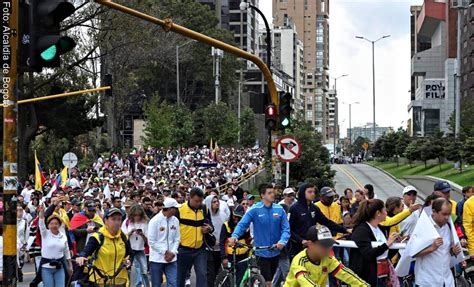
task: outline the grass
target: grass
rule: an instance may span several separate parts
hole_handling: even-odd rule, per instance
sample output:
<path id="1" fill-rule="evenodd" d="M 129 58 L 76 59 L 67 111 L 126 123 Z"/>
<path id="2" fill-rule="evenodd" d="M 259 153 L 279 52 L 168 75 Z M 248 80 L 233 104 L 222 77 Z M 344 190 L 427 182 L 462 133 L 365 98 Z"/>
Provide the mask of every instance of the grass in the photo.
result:
<path id="1" fill-rule="evenodd" d="M 462 186 L 470 185 L 474 185 L 474 166 L 464 167 L 462 173 L 458 170 L 453 168 L 453 164 L 447 163 L 441 165 L 441 169 L 439 165 L 429 165 L 425 168 L 425 164 L 412 164 L 412 166 L 408 165 L 400 164 L 398 167 L 396 162 L 380 162 L 374 161 L 368 163 L 383 169 L 395 177 L 399 179 L 403 178 L 405 176 L 414 176 L 412 175 L 422 176 L 424 175 L 437 177 L 452 181 Z"/>

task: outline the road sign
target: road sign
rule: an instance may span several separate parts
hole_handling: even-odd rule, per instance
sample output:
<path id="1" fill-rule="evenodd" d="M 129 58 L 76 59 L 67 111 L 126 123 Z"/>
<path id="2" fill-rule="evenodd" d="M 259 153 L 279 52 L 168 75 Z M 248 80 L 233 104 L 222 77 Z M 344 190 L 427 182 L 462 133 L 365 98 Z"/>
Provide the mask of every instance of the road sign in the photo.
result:
<path id="1" fill-rule="evenodd" d="M 301 153 L 301 145 L 298 140 L 293 137 L 289 136 L 282 136 L 277 142 L 275 148 L 276 154 L 279 159 L 284 162 L 290 162 L 294 161 L 300 157 Z"/>
<path id="2" fill-rule="evenodd" d="M 362 143 L 362 148 L 366 151 L 367 151 L 369 147 L 368 143 L 364 143 L 363 145 Z"/>
<path id="3" fill-rule="evenodd" d="M 77 157 L 74 153 L 70 152 L 68 153 L 67 153 L 63 156 L 62 161 L 63 165 L 69 169 L 70 169 L 76 166 L 78 162 L 78 158 Z"/>

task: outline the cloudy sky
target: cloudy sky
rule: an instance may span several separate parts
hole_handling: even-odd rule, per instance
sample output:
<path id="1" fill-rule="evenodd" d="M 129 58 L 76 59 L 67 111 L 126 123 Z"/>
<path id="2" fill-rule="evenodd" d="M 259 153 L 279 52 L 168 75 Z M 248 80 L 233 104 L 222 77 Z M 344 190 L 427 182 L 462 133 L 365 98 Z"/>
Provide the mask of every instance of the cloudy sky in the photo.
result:
<path id="1" fill-rule="evenodd" d="M 337 84 L 339 100 L 339 123 L 341 127 L 341 136 L 345 136 L 349 123 L 349 106 L 340 102 L 360 102 L 360 105 L 352 105 L 352 126 L 359 126 L 372 121 L 372 80 L 371 43 L 354 38 L 358 35 L 374 40 L 384 35 L 390 34 L 390 38 L 382 40 L 376 44 L 375 55 L 376 69 L 376 121 L 379 126 L 391 126 L 395 128 L 405 126 L 408 115 L 407 108 L 410 98 L 410 5 L 422 4 L 423 0 L 331 0 L 330 15 L 330 75 L 335 77 L 349 73 L 348 77 L 340 79 Z M 260 5 L 269 20 L 272 16 L 271 0 L 260 0 Z"/>

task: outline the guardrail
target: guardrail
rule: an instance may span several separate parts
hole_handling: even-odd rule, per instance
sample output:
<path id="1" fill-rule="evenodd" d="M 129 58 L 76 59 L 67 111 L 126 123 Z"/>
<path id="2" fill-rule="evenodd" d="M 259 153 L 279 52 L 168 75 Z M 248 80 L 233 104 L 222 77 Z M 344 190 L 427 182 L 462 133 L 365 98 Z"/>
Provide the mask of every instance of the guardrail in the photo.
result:
<path id="1" fill-rule="evenodd" d="M 245 174 L 244 174 L 237 178 L 238 180 L 238 186 L 263 170 L 264 169 L 264 165 L 263 163 L 255 169 Z M 219 192 L 225 191 L 232 183 L 233 182 L 227 182 L 224 184 L 219 186 L 214 189 L 215 190 Z"/>
<path id="2" fill-rule="evenodd" d="M 348 240 L 336 240 L 337 244 L 338 243 L 340 244 L 334 247 L 351 248 L 358 248 L 358 247 L 354 241 Z M 405 249 L 406 247 L 406 243 L 394 243 L 388 248 L 391 249 L 396 249 L 394 250 Z M 383 244 L 385 244 L 381 242 L 372 242 L 372 247 L 375 248 Z"/>

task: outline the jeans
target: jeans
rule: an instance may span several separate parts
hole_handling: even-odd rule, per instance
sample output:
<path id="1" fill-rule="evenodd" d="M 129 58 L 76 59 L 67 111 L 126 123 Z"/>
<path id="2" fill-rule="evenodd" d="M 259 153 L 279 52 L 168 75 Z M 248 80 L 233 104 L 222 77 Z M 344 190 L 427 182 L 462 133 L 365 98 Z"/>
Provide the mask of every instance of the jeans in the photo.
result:
<path id="1" fill-rule="evenodd" d="M 48 268 L 42 267 L 41 269 L 41 273 L 44 286 L 51 287 L 64 287 L 65 285 L 65 272 L 63 268 L 58 269 L 54 268 Z"/>
<path id="2" fill-rule="evenodd" d="M 130 281 L 134 283 L 134 285 L 131 284 L 132 287 L 135 286 L 140 286 L 142 282 L 144 286 L 145 287 L 149 287 L 150 285 L 147 273 L 147 259 L 145 254 L 144 251 L 135 251 L 134 249 L 133 254 L 133 269 L 131 273 L 134 275 L 135 279 Z"/>
<path id="3" fill-rule="evenodd" d="M 284 256 L 279 258 L 279 265 L 276 272 L 272 282 L 272 286 L 275 287 L 280 287 L 282 282 L 285 282 L 287 276 L 289 272 L 290 266 L 290 262 L 288 256 Z"/>
<path id="4" fill-rule="evenodd" d="M 162 263 L 150 262 L 151 283 L 153 287 L 157 286 L 160 287 L 162 286 L 163 273 L 165 274 L 167 283 L 167 287 L 176 287 L 177 269 L 177 262 L 175 261 L 176 262 L 166 263 Z"/>
<path id="5" fill-rule="evenodd" d="M 208 252 L 203 248 L 198 249 L 184 248 L 179 248 L 178 252 L 177 261 L 178 266 L 177 275 L 177 287 L 185 287 L 185 280 L 187 275 L 190 271 L 193 266 L 196 274 L 196 285 L 201 287 L 207 286 L 207 266 Z"/>
<path id="6" fill-rule="evenodd" d="M 207 276 L 208 282 L 208 287 L 213 287 L 217 275 L 221 267 L 221 262 L 220 251 L 210 251 L 208 254 Z"/>

